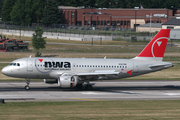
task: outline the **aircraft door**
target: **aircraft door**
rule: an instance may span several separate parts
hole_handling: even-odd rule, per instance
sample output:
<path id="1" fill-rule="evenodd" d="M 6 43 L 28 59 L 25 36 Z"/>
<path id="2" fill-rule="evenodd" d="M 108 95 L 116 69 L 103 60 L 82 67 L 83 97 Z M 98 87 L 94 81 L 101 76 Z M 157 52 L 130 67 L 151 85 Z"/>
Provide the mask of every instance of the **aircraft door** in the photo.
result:
<path id="1" fill-rule="evenodd" d="M 33 61 L 32 60 L 28 60 L 27 64 L 28 62 L 27 67 L 27 71 L 32 72 L 33 70 Z"/>
<path id="2" fill-rule="evenodd" d="M 133 72 L 137 73 L 138 71 L 138 62 L 133 62 Z"/>

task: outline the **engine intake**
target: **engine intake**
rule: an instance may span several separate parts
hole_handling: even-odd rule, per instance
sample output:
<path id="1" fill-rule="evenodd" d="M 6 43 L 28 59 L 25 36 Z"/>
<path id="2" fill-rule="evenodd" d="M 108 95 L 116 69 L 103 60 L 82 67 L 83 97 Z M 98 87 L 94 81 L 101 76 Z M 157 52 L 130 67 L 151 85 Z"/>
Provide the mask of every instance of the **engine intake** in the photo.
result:
<path id="1" fill-rule="evenodd" d="M 78 82 L 78 76 L 74 76 L 70 74 L 63 74 L 63 75 L 58 77 L 58 85 L 63 88 L 70 88 L 68 87 L 72 88 L 76 86 Z"/>

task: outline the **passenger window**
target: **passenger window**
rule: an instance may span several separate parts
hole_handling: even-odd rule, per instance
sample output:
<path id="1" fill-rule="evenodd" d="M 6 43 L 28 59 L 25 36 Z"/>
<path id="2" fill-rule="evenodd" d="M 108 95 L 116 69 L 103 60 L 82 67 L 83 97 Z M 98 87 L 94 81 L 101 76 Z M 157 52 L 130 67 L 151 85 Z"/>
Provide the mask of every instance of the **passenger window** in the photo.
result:
<path id="1" fill-rule="evenodd" d="M 13 66 L 16 66 L 16 63 L 13 63 Z"/>
<path id="2" fill-rule="evenodd" d="M 17 62 L 17 66 L 20 66 L 19 62 L 18 64 Z"/>

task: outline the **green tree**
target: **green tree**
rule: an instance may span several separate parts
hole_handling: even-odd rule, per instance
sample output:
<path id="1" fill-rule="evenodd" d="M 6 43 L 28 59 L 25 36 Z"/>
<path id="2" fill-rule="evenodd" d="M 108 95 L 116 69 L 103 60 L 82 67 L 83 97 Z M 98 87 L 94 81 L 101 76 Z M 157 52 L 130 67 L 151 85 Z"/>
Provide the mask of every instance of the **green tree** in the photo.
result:
<path id="1" fill-rule="evenodd" d="M 33 1 L 32 7 L 33 13 L 31 17 L 32 17 L 32 21 L 35 23 L 39 23 L 42 19 L 43 15 L 43 11 L 45 7 L 46 1 L 48 0 L 33 0 Z"/>
<path id="2" fill-rule="evenodd" d="M 2 17 L 2 11 L 3 5 L 5 0 L 0 0 L 0 17 Z"/>
<path id="3" fill-rule="evenodd" d="M 79 4 L 76 6 L 80 6 L 91 7 L 97 7 L 96 2 L 96 0 L 78 0 L 76 4 Z"/>
<path id="4" fill-rule="evenodd" d="M 37 57 L 41 56 L 41 53 L 39 51 L 40 49 L 44 49 L 46 47 L 45 44 L 46 46 L 46 41 L 44 39 L 42 35 L 43 35 L 44 30 L 41 28 L 39 27 L 41 26 L 37 26 L 35 30 L 35 34 L 34 32 L 32 40 L 32 45 L 34 48 L 35 50 L 36 48 L 36 52 L 35 56 Z"/>
<path id="5" fill-rule="evenodd" d="M 43 17 L 41 22 L 47 25 L 49 25 L 55 23 L 60 23 L 61 19 L 60 21 L 60 13 L 58 9 L 58 5 L 56 1 L 54 0 L 47 0 L 47 2 L 45 6 L 45 8 L 43 12 Z"/>
<path id="6" fill-rule="evenodd" d="M 26 0 L 25 3 L 24 7 L 25 17 L 24 15 L 25 19 L 24 17 L 25 21 L 24 19 L 25 24 L 30 25 L 32 25 L 30 24 L 34 21 L 32 21 L 33 19 L 32 18 L 33 14 L 32 3 L 33 5 L 33 0 Z"/>
<path id="7" fill-rule="evenodd" d="M 24 16 L 25 14 L 23 8 L 24 10 L 24 2 L 26 1 L 22 0 L 17 0 L 13 7 L 11 13 L 10 11 L 10 16 L 12 21 L 17 24 L 21 22 L 22 25 L 24 22 Z"/>
<path id="8" fill-rule="evenodd" d="M 5 0 L 3 5 L 2 12 L 2 19 L 5 23 L 7 21 L 11 21 L 10 12 L 11 12 L 15 2 L 17 1 L 15 0 Z"/>

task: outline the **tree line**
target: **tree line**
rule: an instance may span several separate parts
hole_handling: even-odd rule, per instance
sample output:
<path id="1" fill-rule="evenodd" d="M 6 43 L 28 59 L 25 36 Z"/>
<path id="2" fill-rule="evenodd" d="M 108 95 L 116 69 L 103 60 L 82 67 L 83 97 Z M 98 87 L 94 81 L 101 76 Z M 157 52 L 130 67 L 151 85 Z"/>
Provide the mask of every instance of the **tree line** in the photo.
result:
<path id="1" fill-rule="evenodd" d="M 30 25 L 33 23 L 43 23 L 48 25 L 54 23 L 60 23 L 60 13 L 58 9 L 58 4 L 57 0 L 2 0 L 4 1 L 2 6 L 1 13 L 2 21 L 5 22 L 12 22 L 16 24 L 29 25 Z"/>
<path id="2" fill-rule="evenodd" d="M 61 23 L 61 17 L 60 13 L 58 9 L 58 6 L 73 6 L 75 7 L 80 6 L 84 6 L 87 8 L 131 8 L 143 6 L 145 8 L 165 8 L 169 9 L 176 8 L 180 8 L 180 0 L 0 0 L 0 14 L 3 22 L 12 22 L 16 24 L 29 25 L 33 23 L 43 23 L 47 25 L 49 25 L 53 23 Z"/>

